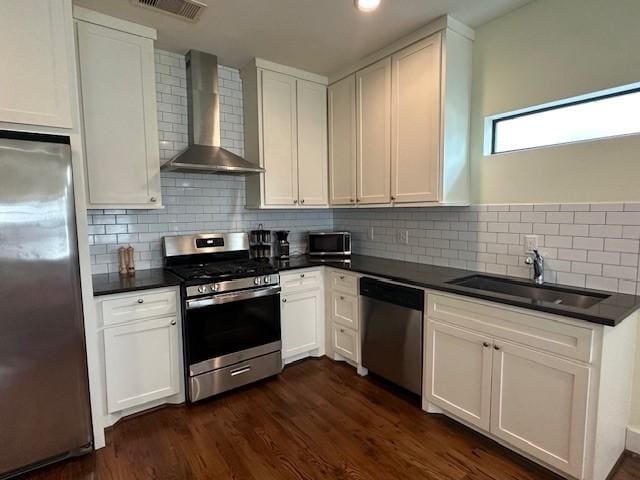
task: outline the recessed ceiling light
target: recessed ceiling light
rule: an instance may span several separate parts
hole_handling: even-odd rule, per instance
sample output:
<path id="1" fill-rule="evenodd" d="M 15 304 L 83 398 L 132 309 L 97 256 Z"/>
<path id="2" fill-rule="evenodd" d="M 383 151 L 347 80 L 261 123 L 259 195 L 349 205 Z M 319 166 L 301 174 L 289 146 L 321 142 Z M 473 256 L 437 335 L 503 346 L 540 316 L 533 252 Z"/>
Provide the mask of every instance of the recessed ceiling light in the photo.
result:
<path id="1" fill-rule="evenodd" d="M 355 5 L 357 9 L 363 12 L 370 12 L 376 10 L 380 4 L 382 0 L 354 0 Z"/>

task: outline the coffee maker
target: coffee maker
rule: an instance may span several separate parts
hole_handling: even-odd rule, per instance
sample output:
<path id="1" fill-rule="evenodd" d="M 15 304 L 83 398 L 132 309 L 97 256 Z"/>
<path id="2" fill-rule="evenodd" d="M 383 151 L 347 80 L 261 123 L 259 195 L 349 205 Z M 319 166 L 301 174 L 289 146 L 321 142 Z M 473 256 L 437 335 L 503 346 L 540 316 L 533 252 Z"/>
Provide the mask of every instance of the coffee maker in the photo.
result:
<path id="1" fill-rule="evenodd" d="M 290 255 L 290 246 L 288 238 L 289 231 L 281 230 L 283 231 L 276 231 L 275 234 L 277 238 L 276 248 L 277 252 L 277 257 L 281 259 L 288 259 Z"/>

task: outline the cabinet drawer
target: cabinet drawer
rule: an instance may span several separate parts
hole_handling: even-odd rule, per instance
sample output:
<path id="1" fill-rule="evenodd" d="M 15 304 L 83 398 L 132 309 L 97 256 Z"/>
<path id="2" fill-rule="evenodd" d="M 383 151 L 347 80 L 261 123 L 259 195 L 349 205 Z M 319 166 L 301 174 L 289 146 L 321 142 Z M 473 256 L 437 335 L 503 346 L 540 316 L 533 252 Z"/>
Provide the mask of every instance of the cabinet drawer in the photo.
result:
<path id="1" fill-rule="evenodd" d="M 592 328 L 574 325 L 555 320 L 552 316 L 536 312 L 526 312 L 521 309 L 457 297 L 436 295 L 428 295 L 428 318 L 460 326 L 488 335 L 509 340 L 555 354 L 590 363 L 592 359 L 592 345 L 594 333 Z"/>
<path id="2" fill-rule="evenodd" d="M 175 291 L 161 291 L 163 292 L 129 294 L 102 301 L 101 307 L 103 322 L 105 326 L 157 316 L 173 314 L 177 312 L 177 303 Z"/>
<path id="3" fill-rule="evenodd" d="M 321 270 L 305 270 L 303 271 L 293 271 L 280 274 L 280 284 L 282 289 L 282 293 L 286 294 L 294 292 L 312 290 L 321 288 L 322 283 L 321 280 Z"/>
<path id="4" fill-rule="evenodd" d="M 357 332 L 351 329 L 338 325 L 333 324 L 332 327 L 332 339 L 334 352 L 354 362 L 357 362 L 359 353 L 358 336 Z"/>
<path id="5" fill-rule="evenodd" d="M 348 273 L 340 271 L 330 271 L 330 285 L 331 289 L 339 290 L 352 295 L 357 295 L 358 291 L 358 276 Z"/>
<path id="6" fill-rule="evenodd" d="M 355 330 L 358 330 L 358 300 L 357 296 L 337 291 L 332 291 L 330 296 L 331 302 L 330 306 L 331 310 L 331 319 L 337 323 Z"/>

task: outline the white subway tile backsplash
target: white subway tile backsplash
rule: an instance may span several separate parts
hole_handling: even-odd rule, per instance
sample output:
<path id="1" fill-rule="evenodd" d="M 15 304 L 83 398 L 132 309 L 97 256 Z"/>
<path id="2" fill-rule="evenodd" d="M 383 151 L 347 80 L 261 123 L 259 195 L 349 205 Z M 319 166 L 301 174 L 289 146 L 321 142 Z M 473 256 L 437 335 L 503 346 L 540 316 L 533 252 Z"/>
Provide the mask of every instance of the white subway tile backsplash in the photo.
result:
<path id="1" fill-rule="evenodd" d="M 606 223 L 608 214 L 634 214 L 640 212 L 635 204 L 612 204 L 547 204 L 543 205 L 475 205 L 465 208 L 458 208 L 377 210 L 373 209 L 333 210 L 333 228 L 351 230 L 354 234 L 354 252 L 431 264 L 452 266 L 496 274 L 504 274 L 526 277 L 532 277 L 531 268 L 524 264 L 527 255 L 524 251 L 525 236 L 531 233 L 537 235 L 540 248 L 546 259 L 545 274 L 547 281 L 577 286 L 639 294 L 640 226 Z M 367 240 L 367 231 L 371 226 L 392 228 L 406 216 L 413 219 L 411 236 L 432 241 L 426 248 L 426 255 L 405 255 L 397 244 L 395 234 L 385 238 L 378 236 L 375 243 Z M 633 215 L 611 217 L 617 221 L 635 221 Z"/>

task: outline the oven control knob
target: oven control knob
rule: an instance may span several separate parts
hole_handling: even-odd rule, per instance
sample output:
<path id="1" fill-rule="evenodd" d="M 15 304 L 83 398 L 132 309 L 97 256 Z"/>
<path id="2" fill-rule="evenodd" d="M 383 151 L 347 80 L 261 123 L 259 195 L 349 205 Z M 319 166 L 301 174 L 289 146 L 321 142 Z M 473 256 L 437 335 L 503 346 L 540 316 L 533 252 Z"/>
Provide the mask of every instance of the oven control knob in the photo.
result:
<path id="1" fill-rule="evenodd" d="M 206 293 L 207 291 L 207 286 L 205 285 L 201 286 L 199 286 L 197 290 L 198 290 L 199 293 Z"/>
<path id="2" fill-rule="evenodd" d="M 213 284 L 211 287 L 212 290 L 214 291 L 218 291 L 220 287 L 219 286 L 218 284 Z"/>
<path id="3" fill-rule="evenodd" d="M 265 284 L 269 284 L 270 282 L 270 278 L 269 276 L 265 276 L 263 280 L 264 285 Z"/>
<path id="4" fill-rule="evenodd" d="M 261 281 L 260 283 L 260 279 L 261 278 L 257 277 L 255 278 L 254 279 L 254 284 L 256 285 L 260 285 Z"/>

